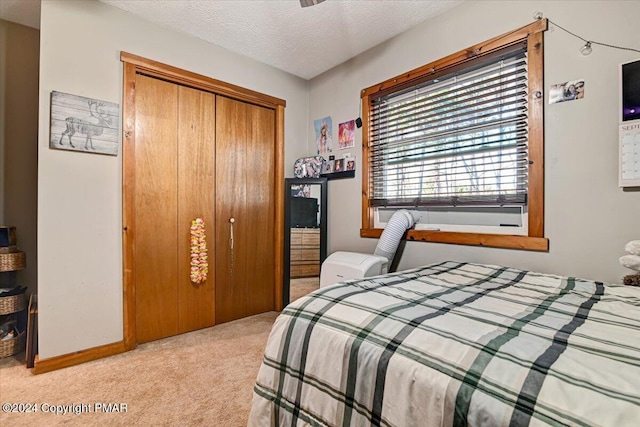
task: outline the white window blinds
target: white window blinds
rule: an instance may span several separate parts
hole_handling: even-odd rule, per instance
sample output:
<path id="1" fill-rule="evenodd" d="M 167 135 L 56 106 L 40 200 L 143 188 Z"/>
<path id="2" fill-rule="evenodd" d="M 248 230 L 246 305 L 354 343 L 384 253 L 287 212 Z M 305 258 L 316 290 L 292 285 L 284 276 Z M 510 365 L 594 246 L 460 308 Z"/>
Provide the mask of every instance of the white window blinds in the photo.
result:
<path id="1" fill-rule="evenodd" d="M 372 100 L 370 116 L 369 154 L 370 200 L 372 206 L 448 206 L 526 204 L 528 160 L 527 153 L 527 66 L 526 49 L 521 48 L 469 65 L 457 71 Z"/>

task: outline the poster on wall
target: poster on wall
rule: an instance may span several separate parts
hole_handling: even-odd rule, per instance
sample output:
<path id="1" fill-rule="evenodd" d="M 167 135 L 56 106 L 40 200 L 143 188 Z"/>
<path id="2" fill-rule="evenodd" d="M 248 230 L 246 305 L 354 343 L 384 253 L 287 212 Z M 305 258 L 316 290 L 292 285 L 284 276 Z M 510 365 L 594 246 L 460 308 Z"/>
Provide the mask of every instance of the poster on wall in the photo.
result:
<path id="1" fill-rule="evenodd" d="M 50 148 L 118 156 L 119 126 L 119 104 L 60 92 L 52 91 L 51 100 Z"/>
<path id="2" fill-rule="evenodd" d="M 330 116 L 320 119 L 314 120 L 314 125 L 317 144 L 317 154 L 322 155 L 330 153 L 333 151 L 332 146 L 332 120 Z"/>
<path id="3" fill-rule="evenodd" d="M 549 104 L 559 103 L 560 102 L 571 101 L 584 98 L 584 87 L 585 83 L 584 80 L 574 80 L 550 86 L 549 94 Z"/>
<path id="4" fill-rule="evenodd" d="M 339 136 L 339 149 L 345 149 L 354 147 L 355 137 L 355 120 L 351 120 L 346 122 L 339 124 L 338 132 Z"/>

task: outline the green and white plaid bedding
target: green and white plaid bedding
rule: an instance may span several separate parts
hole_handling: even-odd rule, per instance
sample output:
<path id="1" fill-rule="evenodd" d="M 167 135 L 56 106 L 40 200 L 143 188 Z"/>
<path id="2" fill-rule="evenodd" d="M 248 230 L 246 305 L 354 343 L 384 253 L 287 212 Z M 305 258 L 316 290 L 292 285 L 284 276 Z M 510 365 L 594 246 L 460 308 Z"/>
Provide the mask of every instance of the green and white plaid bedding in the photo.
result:
<path id="1" fill-rule="evenodd" d="M 256 384 L 249 426 L 340 425 L 367 426 L 502 426 L 571 425 L 640 426 L 640 289 L 493 266 L 447 262 L 366 280 L 350 281 L 319 290 L 289 305 L 274 323 Z"/>

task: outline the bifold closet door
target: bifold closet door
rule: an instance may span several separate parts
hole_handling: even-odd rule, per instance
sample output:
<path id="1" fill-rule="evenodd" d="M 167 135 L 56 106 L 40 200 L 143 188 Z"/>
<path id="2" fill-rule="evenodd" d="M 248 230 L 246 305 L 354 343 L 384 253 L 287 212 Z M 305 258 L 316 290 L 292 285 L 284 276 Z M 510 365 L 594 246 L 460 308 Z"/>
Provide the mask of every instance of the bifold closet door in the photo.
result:
<path id="1" fill-rule="evenodd" d="M 178 210 L 178 318 L 178 332 L 182 333 L 211 326 L 215 324 L 215 184 L 215 94 L 180 86 L 179 93 L 177 152 L 178 162 L 177 206 Z M 197 218 L 203 218 L 205 222 L 206 236 L 209 260 L 208 280 L 198 284 L 192 283 L 190 279 L 190 231 L 191 221 Z"/>
<path id="2" fill-rule="evenodd" d="M 136 78 L 136 117 L 135 248 L 136 342 L 141 343 L 213 325 L 215 321 L 214 255 L 215 247 L 213 240 L 215 228 L 214 206 L 215 136 L 215 95 L 138 74 Z M 205 220 L 209 253 L 209 280 L 198 285 L 190 281 L 190 221 L 199 217 Z"/>
<path id="3" fill-rule="evenodd" d="M 218 96 L 216 106 L 216 296 L 216 323 L 221 323 L 274 309 L 274 270 L 275 186 L 274 182 L 275 116 L 273 110 Z"/>
<path id="4" fill-rule="evenodd" d="M 136 319 L 136 342 L 141 343 L 178 334 L 178 305 L 177 282 L 178 272 L 177 251 L 178 243 L 177 220 L 177 179 L 178 85 L 140 75 L 136 75 L 136 87 L 135 184 L 135 271 Z"/>

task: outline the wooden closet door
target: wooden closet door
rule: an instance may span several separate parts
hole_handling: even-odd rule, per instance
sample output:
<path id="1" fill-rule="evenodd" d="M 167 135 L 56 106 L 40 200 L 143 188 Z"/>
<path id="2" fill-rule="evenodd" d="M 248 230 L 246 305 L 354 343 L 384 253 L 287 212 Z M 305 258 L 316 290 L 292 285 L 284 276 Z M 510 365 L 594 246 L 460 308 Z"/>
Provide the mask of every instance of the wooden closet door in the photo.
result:
<path id="1" fill-rule="evenodd" d="M 136 116 L 135 161 L 136 180 L 135 185 L 135 250 L 136 339 L 139 344 L 178 333 L 178 297 L 176 284 L 178 267 L 177 258 L 177 148 L 178 85 L 137 74 L 135 112 Z"/>
<path id="2" fill-rule="evenodd" d="M 246 316 L 274 310 L 275 255 L 274 257 L 275 243 L 274 237 L 275 219 L 275 151 L 275 112 L 270 109 L 253 105 L 247 105 L 248 136 L 245 175 L 247 202 L 245 213 L 247 224 L 250 224 L 250 233 L 246 236 L 247 256 L 249 267 L 247 274 Z"/>
<path id="3" fill-rule="evenodd" d="M 275 224 L 274 211 L 274 112 L 268 109 L 218 96 L 216 114 L 216 241 L 217 245 L 216 260 L 216 324 L 274 309 L 274 250 L 273 229 Z M 233 249 L 231 243 L 231 218 L 233 218 Z"/>
<path id="4" fill-rule="evenodd" d="M 243 215 L 246 207 L 245 166 L 247 153 L 246 104 L 241 102 L 218 96 L 216 114 L 216 253 L 216 324 L 244 317 L 246 310 L 245 297 L 247 290 L 246 247 L 243 243 L 246 233 L 247 222 Z M 231 231 L 233 227 L 233 250 L 231 246 Z M 231 219 L 235 220 L 232 227 Z"/>
<path id="5" fill-rule="evenodd" d="M 178 324 L 179 333 L 186 332 L 214 325 L 215 321 L 215 187 L 215 95 L 195 89 L 179 86 L 178 93 L 179 98 L 177 147 L 178 165 L 177 197 L 178 203 L 178 278 L 177 282 L 179 315 Z M 209 260 L 208 280 L 198 284 L 192 283 L 190 279 L 190 231 L 191 221 L 199 217 L 204 219 Z"/>

